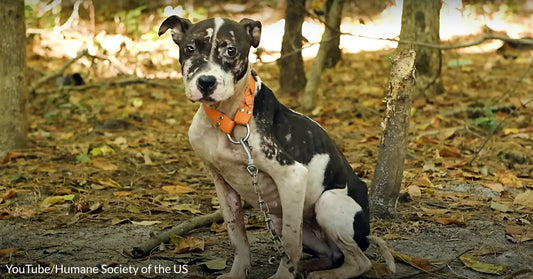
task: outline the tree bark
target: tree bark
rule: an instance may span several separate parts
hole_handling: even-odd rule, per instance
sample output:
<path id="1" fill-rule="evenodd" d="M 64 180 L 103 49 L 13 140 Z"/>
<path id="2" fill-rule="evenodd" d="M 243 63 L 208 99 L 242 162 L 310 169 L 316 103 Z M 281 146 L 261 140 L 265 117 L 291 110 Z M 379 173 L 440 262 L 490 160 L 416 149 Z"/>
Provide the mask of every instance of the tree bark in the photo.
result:
<path id="1" fill-rule="evenodd" d="M 335 45 L 328 42 L 339 37 L 339 33 L 336 33 L 335 28 L 328 28 L 328 26 L 340 26 L 341 17 L 344 0 L 332 0 L 331 6 L 326 17 L 326 27 L 322 37 L 320 47 L 316 57 L 313 61 L 312 66 L 304 92 L 302 96 L 301 106 L 304 111 L 310 111 L 316 106 L 316 95 L 318 88 L 318 84 L 320 80 L 320 76 L 325 66 L 329 56 L 332 51 L 331 47 L 338 49 L 338 43 Z"/>
<path id="2" fill-rule="evenodd" d="M 25 147 L 27 141 L 27 131 L 28 129 L 26 111 L 27 90 L 24 77 L 25 61 L 25 31 L 24 8 L 24 1 L 4 1 L 0 6 L 0 23 L 3 29 L 4 35 L 0 36 L 0 154 L 8 150 Z"/>
<path id="3" fill-rule="evenodd" d="M 281 51 L 281 57 L 279 61 L 280 71 L 280 91 L 289 93 L 298 92 L 304 89 L 306 83 L 306 79 L 303 64 L 303 60 L 301 52 L 302 44 L 302 26 L 305 14 L 305 0 L 287 0 L 285 22 L 284 32 Z"/>
<path id="4" fill-rule="evenodd" d="M 340 43 L 340 27 L 342 16 L 342 7 L 343 3 L 342 2 L 340 8 L 337 6 L 333 7 L 334 0 L 328 0 L 326 3 L 326 15 L 329 15 L 332 26 L 328 22 L 325 27 L 326 28 L 331 29 L 331 39 L 323 43 L 324 47 L 328 50 L 328 56 L 327 56 L 323 66 L 325 69 L 334 67 L 341 59 L 341 51 L 339 47 Z M 332 7 L 336 9 L 332 11 Z"/>
<path id="5" fill-rule="evenodd" d="M 408 140 L 409 117 L 411 106 L 411 97 L 413 86 L 415 82 L 414 74 L 415 72 L 415 52 L 412 50 L 406 50 L 397 51 L 391 59 L 392 66 L 390 79 L 387 90 L 386 101 L 386 113 L 384 121 L 382 122 L 383 130 L 383 135 L 380 142 L 378 159 L 373 179 L 371 184 L 370 199 L 370 211 L 373 216 L 381 218 L 391 218 L 395 216 L 396 212 L 396 204 L 400 189 L 403 176 L 403 168 L 407 150 Z"/>
<path id="6" fill-rule="evenodd" d="M 434 44 L 440 44 L 439 27 L 440 29 L 440 16 L 441 0 L 427 0 L 423 1 L 413 0 L 404 0 L 402 14 L 400 40 L 416 41 Z M 424 46 L 415 45 L 416 59 L 415 66 L 417 71 L 416 88 L 415 95 L 429 97 L 444 92 L 441 76 L 441 67 L 442 61 L 440 49 L 426 47 Z M 400 44 L 398 49 L 404 49 L 410 47 L 404 44 Z"/>

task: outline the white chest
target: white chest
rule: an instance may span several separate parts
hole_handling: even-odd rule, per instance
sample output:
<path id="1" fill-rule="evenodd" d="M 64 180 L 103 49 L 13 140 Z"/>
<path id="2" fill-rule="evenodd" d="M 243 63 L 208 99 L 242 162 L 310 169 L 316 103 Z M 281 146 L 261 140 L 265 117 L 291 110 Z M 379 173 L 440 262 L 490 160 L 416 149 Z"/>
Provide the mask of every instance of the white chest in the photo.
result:
<path id="1" fill-rule="evenodd" d="M 221 175 L 228 184 L 239 193 L 241 197 L 250 204 L 256 207 L 258 203 L 258 198 L 252 186 L 252 178 L 246 169 L 248 161 L 247 155 L 240 144 L 235 144 L 230 142 L 225 134 L 214 128 L 212 124 L 207 121 L 203 112 L 199 111 L 194 117 L 189 130 L 189 138 L 191 145 L 197 154 L 211 170 Z M 257 180 L 258 185 L 261 190 L 263 198 L 269 205 L 271 213 L 275 214 L 281 211 L 277 187 L 272 178 L 265 172 L 259 169 Z M 249 141 L 253 158 L 256 163 L 264 158 L 260 152 L 259 142 L 253 130 L 253 123 L 251 123 L 251 133 Z M 236 129 L 235 134 L 237 136 L 246 133 L 241 129 Z"/>

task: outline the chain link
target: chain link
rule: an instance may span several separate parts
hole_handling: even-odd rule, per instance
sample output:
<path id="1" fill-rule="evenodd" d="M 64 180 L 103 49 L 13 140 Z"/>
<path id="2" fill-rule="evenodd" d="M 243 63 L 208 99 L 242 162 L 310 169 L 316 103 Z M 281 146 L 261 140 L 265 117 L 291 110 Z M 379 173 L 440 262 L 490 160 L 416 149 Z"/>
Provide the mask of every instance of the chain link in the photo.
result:
<path id="1" fill-rule="evenodd" d="M 270 212 L 269 207 L 267 203 L 262 196 L 262 192 L 257 182 L 257 177 L 259 170 L 255 165 L 253 159 L 248 141 L 249 134 L 249 127 L 250 126 L 246 125 L 247 131 L 247 135 L 244 137 L 239 139 L 239 141 L 232 140 L 231 136 L 227 136 L 233 144 L 240 144 L 244 151 L 247 156 L 248 163 L 246 169 L 251 177 L 253 190 L 257 194 L 258 198 L 259 208 L 265 220 L 266 226 L 271 238 L 275 244 L 278 251 L 282 259 L 285 259 L 285 263 L 288 269 L 294 276 L 294 278 L 303 278 L 303 275 L 297 272 L 297 270 L 293 263 L 292 259 L 284 247 L 284 244 L 281 237 L 277 233 L 275 229 L 274 222 L 270 216 Z"/>

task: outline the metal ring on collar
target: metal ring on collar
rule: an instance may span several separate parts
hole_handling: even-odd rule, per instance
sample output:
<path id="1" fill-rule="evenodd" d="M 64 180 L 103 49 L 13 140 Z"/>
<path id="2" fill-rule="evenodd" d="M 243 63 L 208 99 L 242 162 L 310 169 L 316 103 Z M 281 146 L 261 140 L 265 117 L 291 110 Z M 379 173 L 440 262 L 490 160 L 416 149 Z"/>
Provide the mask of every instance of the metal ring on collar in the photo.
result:
<path id="1" fill-rule="evenodd" d="M 231 133 L 228 133 L 227 136 L 229 141 L 234 144 L 240 144 L 242 139 L 242 141 L 247 141 L 249 137 L 251 132 L 250 133 L 250 128 L 248 123 L 244 125 L 246 128 L 246 135 L 242 138 L 240 140 L 236 140 L 232 137 Z"/>

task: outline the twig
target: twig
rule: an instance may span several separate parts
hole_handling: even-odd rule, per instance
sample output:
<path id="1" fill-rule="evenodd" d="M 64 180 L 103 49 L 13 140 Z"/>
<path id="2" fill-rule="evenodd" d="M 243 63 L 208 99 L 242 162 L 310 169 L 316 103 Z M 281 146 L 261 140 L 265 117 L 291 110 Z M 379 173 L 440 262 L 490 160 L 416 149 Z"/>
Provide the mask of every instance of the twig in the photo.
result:
<path id="1" fill-rule="evenodd" d="M 36 89 L 43 85 L 45 83 L 52 79 L 62 76 L 66 69 L 72 65 L 75 62 L 81 58 L 89 55 L 88 50 L 86 49 L 78 53 L 78 55 L 70 60 L 59 69 L 56 71 L 44 76 L 41 78 L 30 87 L 29 92 L 31 94 L 35 94 Z"/>
<path id="2" fill-rule="evenodd" d="M 133 258 L 140 258 L 148 255 L 154 248 L 158 247 L 161 243 L 165 243 L 169 241 L 172 235 L 182 235 L 187 233 L 194 229 L 205 226 L 209 225 L 215 222 L 219 222 L 223 221 L 222 213 L 218 210 L 213 213 L 192 218 L 158 235 L 151 238 L 139 246 L 134 247 L 131 249 L 131 253 L 126 253 Z"/>

